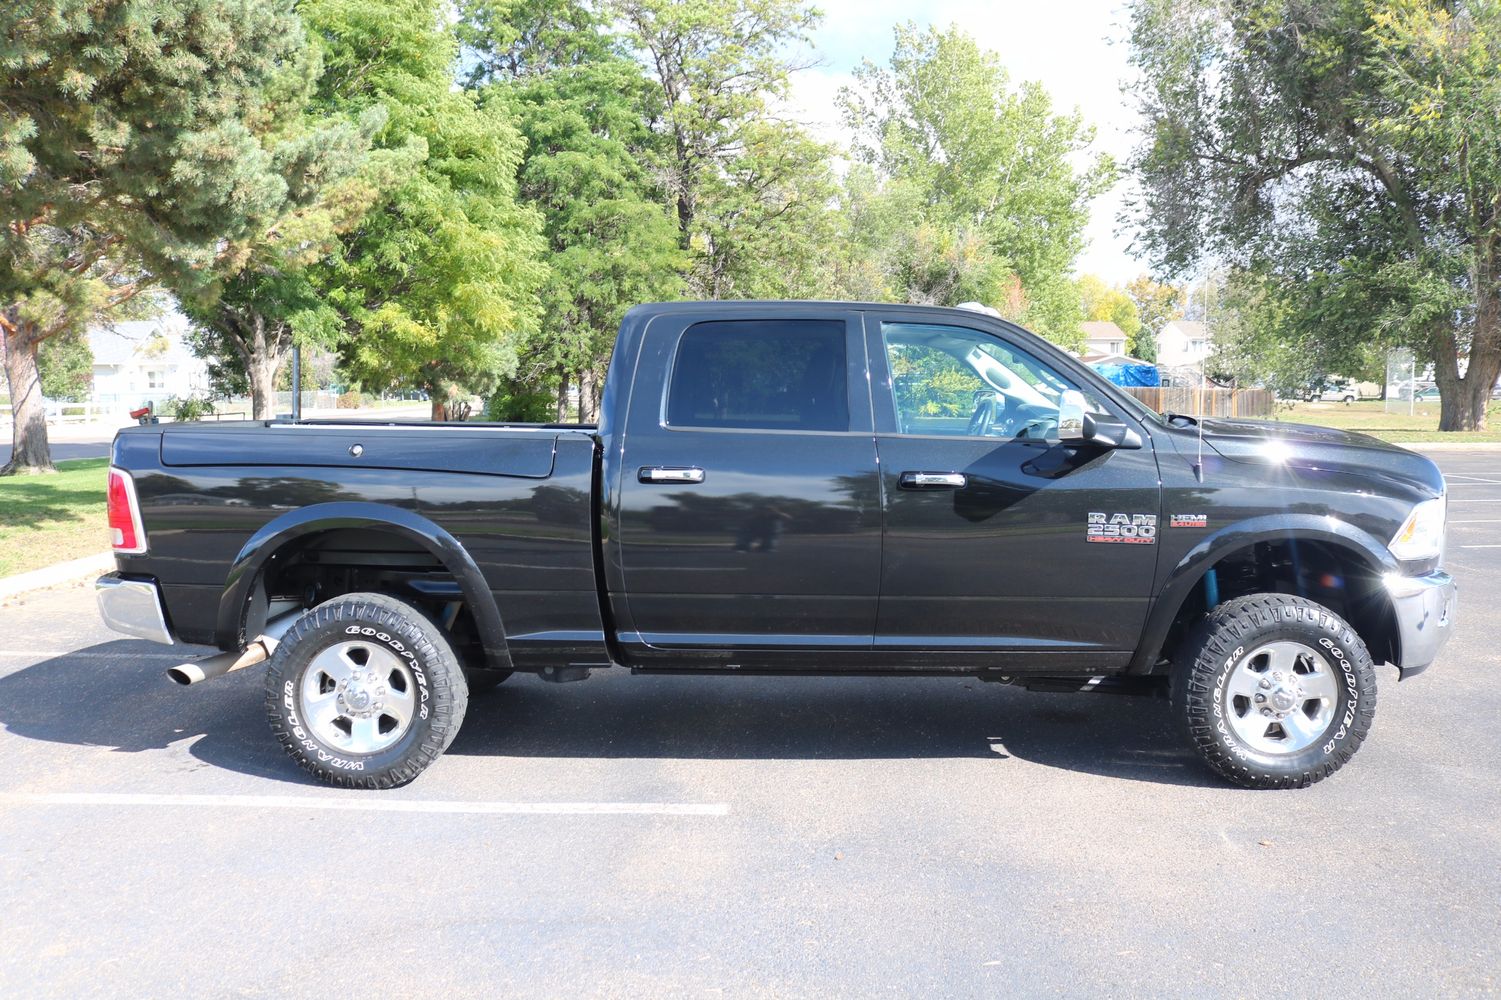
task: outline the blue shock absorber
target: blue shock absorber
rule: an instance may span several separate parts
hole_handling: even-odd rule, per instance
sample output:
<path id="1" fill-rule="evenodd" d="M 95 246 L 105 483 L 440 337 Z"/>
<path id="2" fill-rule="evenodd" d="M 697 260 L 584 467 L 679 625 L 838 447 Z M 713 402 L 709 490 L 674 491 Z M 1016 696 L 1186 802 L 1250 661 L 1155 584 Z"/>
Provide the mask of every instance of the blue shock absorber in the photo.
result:
<path id="1" fill-rule="evenodd" d="M 1219 591 L 1216 569 L 1211 569 L 1205 574 L 1204 584 L 1206 611 L 1211 611 L 1219 604 Z"/>

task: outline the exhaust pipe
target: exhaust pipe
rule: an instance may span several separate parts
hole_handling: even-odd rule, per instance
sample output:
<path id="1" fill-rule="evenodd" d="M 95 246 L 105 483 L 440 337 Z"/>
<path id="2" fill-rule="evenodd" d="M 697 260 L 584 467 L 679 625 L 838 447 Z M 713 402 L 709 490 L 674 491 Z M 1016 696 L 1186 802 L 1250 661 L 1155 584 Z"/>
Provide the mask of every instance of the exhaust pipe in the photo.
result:
<path id="1" fill-rule="evenodd" d="M 281 638 L 300 615 L 302 611 L 291 611 L 267 622 L 263 632 L 253 640 L 241 651 L 227 651 L 198 660 L 185 662 L 168 668 L 166 674 L 173 681 L 184 686 L 198 683 L 258 664 L 266 660 L 274 653 Z"/>

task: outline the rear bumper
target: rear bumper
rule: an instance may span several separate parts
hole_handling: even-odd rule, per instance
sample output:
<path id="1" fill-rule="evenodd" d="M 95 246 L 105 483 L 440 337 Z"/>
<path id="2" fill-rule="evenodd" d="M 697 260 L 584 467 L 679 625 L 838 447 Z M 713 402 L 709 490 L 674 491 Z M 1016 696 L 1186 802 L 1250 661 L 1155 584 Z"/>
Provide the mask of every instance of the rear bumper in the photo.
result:
<path id="1" fill-rule="evenodd" d="M 1451 576 L 1442 570 L 1424 576 L 1410 577 L 1393 574 L 1386 577 L 1383 582 L 1391 599 L 1399 636 L 1398 666 L 1403 679 L 1421 672 L 1437 658 L 1439 652 L 1450 637 L 1457 609 L 1457 589 Z"/>
<path id="2" fill-rule="evenodd" d="M 168 626 L 160 589 L 155 580 L 123 577 L 115 572 L 96 579 L 96 597 L 101 617 L 108 627 L 117 632 L 170 645 L 174 643 L 174 638 Z"/>

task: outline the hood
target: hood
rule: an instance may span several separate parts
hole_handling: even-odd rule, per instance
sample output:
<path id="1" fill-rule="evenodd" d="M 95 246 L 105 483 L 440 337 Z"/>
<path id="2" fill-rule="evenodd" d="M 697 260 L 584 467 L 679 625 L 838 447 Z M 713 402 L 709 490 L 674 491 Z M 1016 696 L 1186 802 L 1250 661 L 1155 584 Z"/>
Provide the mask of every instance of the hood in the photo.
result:
<path id="1" fill-rule="evenodd" d="M 1437 495 L 1444 490 L 1443 477 L 1434 463 L 1424 456 L 1365 434 L 1320 426 L 1273 421 L 1205 419 L 1202 424 L 1205 445 L 1225 459 L 1240 463 L 1311 469 L 1344 471 L 1380 479 L 1396 479 Z"/>

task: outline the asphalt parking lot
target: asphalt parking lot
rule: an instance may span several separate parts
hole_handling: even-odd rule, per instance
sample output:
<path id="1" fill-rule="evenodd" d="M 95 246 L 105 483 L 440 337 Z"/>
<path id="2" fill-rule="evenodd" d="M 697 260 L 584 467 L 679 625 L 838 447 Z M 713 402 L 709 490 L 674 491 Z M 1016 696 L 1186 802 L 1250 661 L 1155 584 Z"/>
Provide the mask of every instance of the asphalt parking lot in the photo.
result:
<path id="1" fill-rule="evenodd" d="M 355 993 L 395 996 L 1134 996 L 1381 997 L 1493 995 L 1501 991 L 1501 652 L 1489 619 L 1501 595 L 1501 452 L 1437 452 L 1452 485 L 1448 565 L 1461 584 L 1460 629 L 1435 668 L 1402 686 L 1384 669 L 1374 734 L 1345 771 L 1305 792 L 1248 792 L 1222 786 L 1183 749 L 1162 700 L 1097 695 L 1041 695 L 967 680 L 663 678 L 608 672 L 571 686 L 518 677 L 474 702 L 453 749 L 413 785 L 387 793 L 340 792 L 312 783 L 280 753 L 265 725 L 259 670 L 183 690 L 161 675 L 177 657 L 159 645 L 113 637 L 98 622 L 89 588 L 57 588 L 0 611 L 0 997 L 291 996 Z"/>

